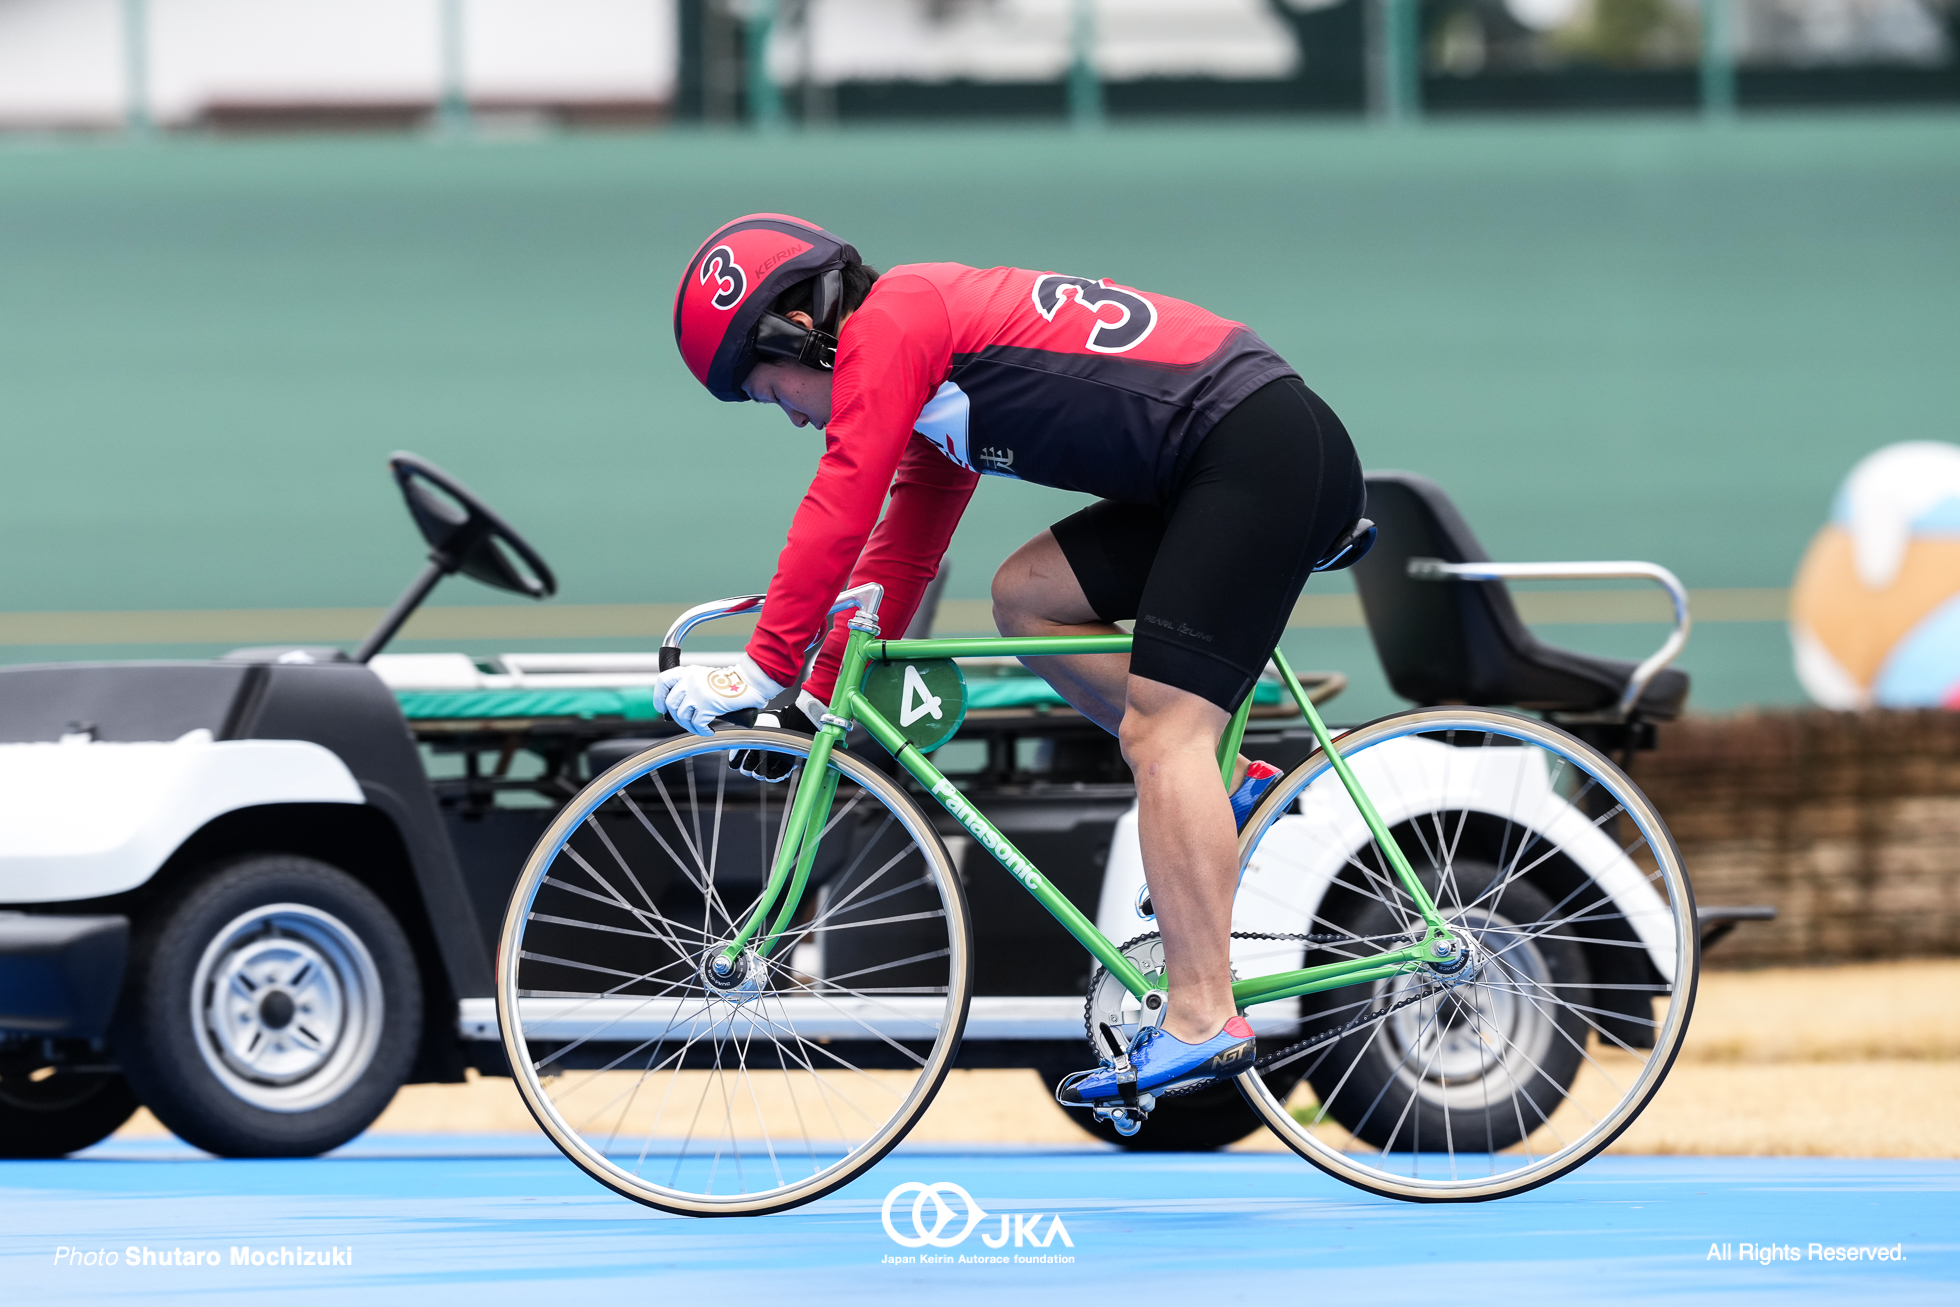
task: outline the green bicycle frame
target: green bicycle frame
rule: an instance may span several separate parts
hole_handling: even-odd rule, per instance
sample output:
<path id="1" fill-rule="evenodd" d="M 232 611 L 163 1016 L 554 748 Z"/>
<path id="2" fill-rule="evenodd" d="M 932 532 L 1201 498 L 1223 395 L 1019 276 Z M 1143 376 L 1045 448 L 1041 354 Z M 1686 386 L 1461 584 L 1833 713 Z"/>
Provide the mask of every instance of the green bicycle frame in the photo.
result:
<path id="1" fill-rule="evenodd" d="M 827 763 L 853 725 L 863 726 L 1086 950 L 1139 999 L 1163 981 L 1149 979 L 994 826 L 860 691 L 864 677 L 873 662 L 979 656 L 1047 656 L 1130 652 L 1131 635 L 893 640 L 879 638 L 870 623 L 853 622 L 830 710 L 820 726 L 791 802 L 783 839 L 760 899 L 719 957 L 730 964 L 748 946 L 765 955 L 793 932 L 791 924 L 803 895 L 838 784 L 838 774 Z M 1272 656 L 1284 683 L 1387 862 L 1426 924 L 1424 938 L 1404 947 L 1369 956 L 1246 979 L 1233 984 L 1234 1000 L 1241 1007 L 1395 977 L 1456 956 L 1457 942 L 1334 741 L 1309 696 L 1280 651 Z M 1252 698 L 1249 692 L 1228 723 L 1219 746 L 1220 770 L 1228 782 L 1249 718 Z"/>

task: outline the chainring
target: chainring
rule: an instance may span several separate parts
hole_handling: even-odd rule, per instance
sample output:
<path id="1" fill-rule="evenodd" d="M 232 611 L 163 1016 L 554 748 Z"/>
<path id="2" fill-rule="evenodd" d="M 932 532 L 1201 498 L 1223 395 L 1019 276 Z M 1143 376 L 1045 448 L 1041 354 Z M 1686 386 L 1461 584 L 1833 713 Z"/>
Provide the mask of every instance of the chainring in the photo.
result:
<path id="1" fill-rule="evenodd" d="M 1092 971 L 1085 1002 L 1085 1033 L 1093 1056 L 1100 1060 L 1112 1059 L 1122 1050 L 1107 1048 L 1102 1028 L 1106 1023 L 1126 1049 L 1143 1023 L 1142 1004 L 1105 967 L 1098 965 Z M 1118 950 L 1149 979 L 1160 977 L 1165 969 L 1161 936 L 1156 932 L 1146 932 L 1120 945 Z"/>

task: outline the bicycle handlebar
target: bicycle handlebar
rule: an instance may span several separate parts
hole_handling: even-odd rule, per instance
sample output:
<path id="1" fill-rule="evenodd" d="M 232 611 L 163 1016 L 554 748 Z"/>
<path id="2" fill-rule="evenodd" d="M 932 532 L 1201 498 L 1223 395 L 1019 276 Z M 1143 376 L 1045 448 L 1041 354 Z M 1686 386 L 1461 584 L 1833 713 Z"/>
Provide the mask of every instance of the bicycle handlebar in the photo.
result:
<path id="1" fill-rule="evenodd" d="M 695 627 L 709 621 L 761 612 L 765 596 L 751 595 L 728 598 L 697 605 L 685 611 L 668 630 L 658 651 L 658 669 L 665 672 L 679 665 L 682 643 Z M 861 617 L 875 624 L 884 591 L 881 584 L 867 583 L 841 593 L 826 615 L 826 620 L 806 652 L 806 658 L 828 635 L 830 628 L 828 619 L 847 609 L 857 609 Z"/>

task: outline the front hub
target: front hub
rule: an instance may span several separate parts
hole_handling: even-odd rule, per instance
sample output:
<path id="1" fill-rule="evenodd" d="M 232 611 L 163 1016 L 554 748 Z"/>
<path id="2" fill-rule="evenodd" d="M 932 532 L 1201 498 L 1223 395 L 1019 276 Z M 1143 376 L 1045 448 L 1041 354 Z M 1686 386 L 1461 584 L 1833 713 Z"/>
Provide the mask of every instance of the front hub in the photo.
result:
<path id="1" fill-rule="evenodd" d="M 760 997 L 767 990 L 768 964 L 753 948 L 746 949 L 731 959 L 722 959 L 720 948 L 707 951 L 703 958 L 699 970 L 701 982 L 708 992 L 729 1002 L 743 1004 Z"/>

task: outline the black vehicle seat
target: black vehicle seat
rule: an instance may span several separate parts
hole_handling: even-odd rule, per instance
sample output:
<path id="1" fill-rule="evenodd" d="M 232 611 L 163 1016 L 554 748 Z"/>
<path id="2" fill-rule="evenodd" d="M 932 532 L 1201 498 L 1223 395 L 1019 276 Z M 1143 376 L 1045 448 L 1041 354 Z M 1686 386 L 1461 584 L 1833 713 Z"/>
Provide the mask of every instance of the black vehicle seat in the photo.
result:
<path id="1" fill-rule="evenodd" d="M 1556 714 L 1595 713 L 1614 709 L 1637 664 L 1553 647 L 1538 641 L 1521 621 L 1504 581 L 1422 581 L 1407 576 L 1408 559 L 1431 556 L 1446 562 L 1492 562 L 1448 496 L 1430 480 L 1410 473 L 1386 472 L 1367 475 L 1367 511 L 1380 531 L 1376 545 L 1353 569 L 1371 636 L 1394 691 L 1421 704 L 1454 703 L 1517 707 Z M 1690 693 L 1689 674 L 1669 666 L 1656 675 L 1634 707 L 1633 717 L 1651 721 L 1675 719 Z"/>

